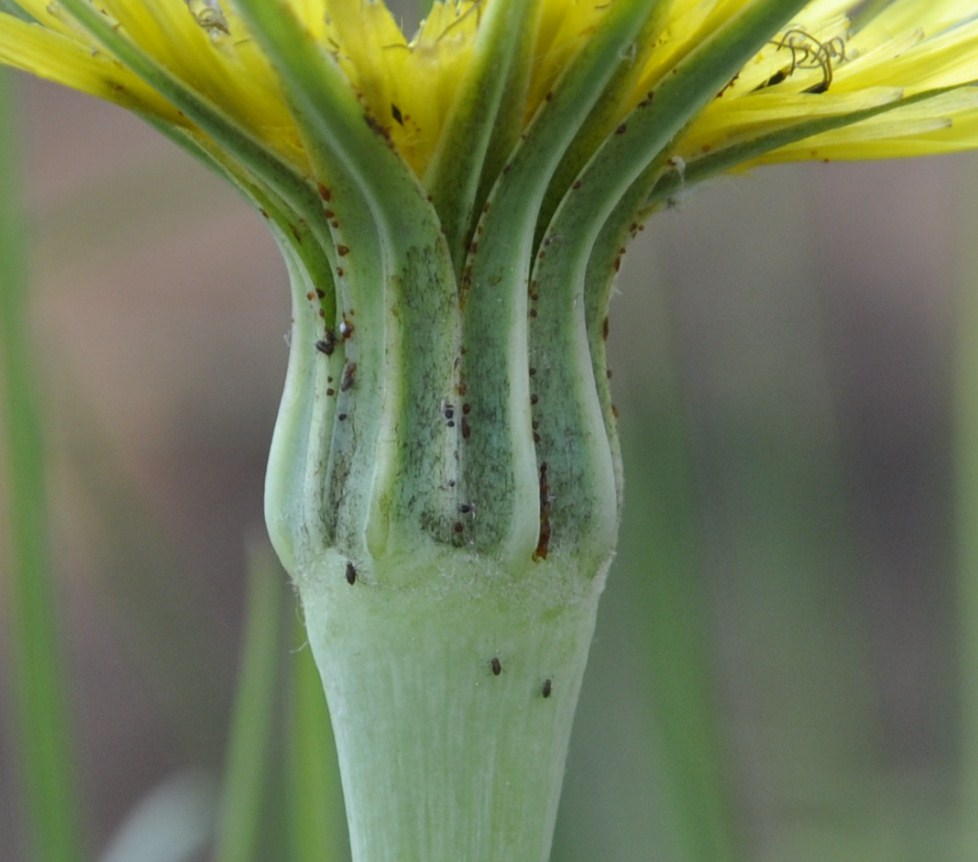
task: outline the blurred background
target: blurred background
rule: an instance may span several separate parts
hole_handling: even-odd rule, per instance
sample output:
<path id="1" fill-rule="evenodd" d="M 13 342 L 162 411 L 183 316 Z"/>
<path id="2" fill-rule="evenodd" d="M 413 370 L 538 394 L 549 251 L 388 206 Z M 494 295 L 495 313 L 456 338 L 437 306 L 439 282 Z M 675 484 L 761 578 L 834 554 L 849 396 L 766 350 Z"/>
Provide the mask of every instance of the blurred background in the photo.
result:
<path id="1" fill-rule="evenodd" d="M 978 274 L 978 158 L 954 156 L 915 162 L 789 166 L 718 180 L 654 219 L 627 255 L 612 315 L 613 370 L 626 460 L 626 514 L 621 546 L 605 596 L 573 740 L 554 862 L 635 862 L 978 859 L 960 842 L 971 776 L 967 690 L 978 660 L 958 646 L 967 622 L 956 598 L 969 569 L 959 561 L 956 491 L 963 476 L 955 428 L 960 394 L 972 392 L 956 363 Z M 260 219 L 223 183 L 120 109 L 22 78 L 20 128 L 29 235 L 33 341 L 42 376 L 55 525 L 52 543 L 91 849 L 100 852 L 139 800 L 175 776 L 188 776 L 203 800 L 222 769 L 242 618 L 246 543 L 262 531 L 262 474 L 286 365 L 289 312 L 285 270 Z M 0 651 L 0 859 L 16 862 L 20 839 L 7 663 Z"/>

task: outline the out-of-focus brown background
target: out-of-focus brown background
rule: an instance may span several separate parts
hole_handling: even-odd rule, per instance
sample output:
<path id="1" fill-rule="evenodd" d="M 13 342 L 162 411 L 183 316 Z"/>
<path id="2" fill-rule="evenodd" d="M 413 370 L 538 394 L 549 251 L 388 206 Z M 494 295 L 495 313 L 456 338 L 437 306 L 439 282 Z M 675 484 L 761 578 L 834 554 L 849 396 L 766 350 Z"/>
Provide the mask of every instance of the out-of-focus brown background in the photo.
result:
<path id="1" fill-rule="evenodd" d="M 615 380 L 626 445 L 627 511 L 622 550 L 608 586 L 573 746 L 554 859 L 679 860 L 667 831 L 670 804 L 656 780 L 671 759 L 649 728 L 657 696 L 652 621 L 637 611 L 667 564 L 647 548 L 647 517 L 682 531 L 691 588 L 706 625 L 707 685 L 715 699 L 724 768 L 746 859 L 910 859 L 951 829 L 958 753 L 952 422 L 957 290 L 977 285 L 978 160 L 957 156 L 910 163 L 790 166 L 717 181 L 653 220 L 627 258 L 612 316 Z M 56 530 L 53 538 L 91 843 L 101 849 L 137 799 L 179 769 L 220 770 L 241 619 L 245 539 L 260 529 L 264 463 L 284 373 L 289 312 L 285 271 L 262 223 L 231 190 L 122 110 L 24 78 L 22 118 L 36 352 L 43 372 Z M 16 860 L 17 819 L 6 666 L 0 665 L 0 859 Z"/>

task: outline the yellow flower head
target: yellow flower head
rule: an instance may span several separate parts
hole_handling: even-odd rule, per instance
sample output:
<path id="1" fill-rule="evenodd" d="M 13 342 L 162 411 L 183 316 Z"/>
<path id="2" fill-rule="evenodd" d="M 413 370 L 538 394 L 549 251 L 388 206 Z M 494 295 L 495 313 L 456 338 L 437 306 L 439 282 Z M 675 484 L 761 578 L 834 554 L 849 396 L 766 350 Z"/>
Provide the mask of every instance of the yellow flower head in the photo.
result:
<path id="1" fill-rule="evenodd" d="M 976 90 L 954 90 L 978 79 L 978 14 L 970 0 L 904 0 L 872 5 L 876 14 L 860 16 L 858 0 L 818 0 L 781 6 L 798 9 L 787 22 L 758 43 L 758 51 L 673 142 L 673 155 L 688 165 L 701 155 L 813 119 L 853 115 L 931 91 L 936 95 L 899 110 L 770 150 L 763 159 L 876 157 L 943 151 L 975 145 Z M 407 38 L 385 4 L 376 0 L 274 0 L 266 4 L 306 34 L 322 57 L 339 69 L 376 129 L 382 132 L 420 177 L 431 166 L 467 88 L 481 81 L 477 68 L 490 54 L 494 13 L 514 15 L 507 0 L 437 0 L 414 36 Z M 97 13 L 114 34 L 275 154 L 305 173 L 312 170 L 303 132 L 278 71 L 249 25 L 255 23 L 231 0 L 104 0 L 77 4 Z M 162 92 L 114 51 L 114 44 L 80 22 L 71 3 L 17 0 L 14 12 L 0 13 L 0 61 L 115 102 L 206 139 L 208 135 Z M 650 4 L 644 25 L 624 49 L 615 88 L 606 92 L 597 127 L 607 134 L 691 52 L 758 4 L 749 0 L 666 0 Z M 516 101 L 505 114 L 522 133 L 570 67 L 586 51 L 616 3 L 587 0 L 523 0 L 519 49 L 524 70 L 504 99 Z"/>
<path id="2" fill-rule="evenodd" d="M 320 528 L 334 541 L 346 522 L 375 552 L 420 529 L 440 543 L 466 543 L 458 506 L 479 501 L 479 546 L 501 557 L 543 559 L 564 538 L 607 548 L 615 531 L 614 422 L 604 365 L 607 303 L 622 252 L 645 218 L 683 189 L 719 172 L 790 159 L 866 158 L 944 152 L 978 146 L 978 15 L 974 0 L 437 0 L 413 35 L 407 35 L 382 0 L 0 0 L 0 61 L 130 108 L 234 182 L 270 221 L 292 272 L 296 310 L 290 390 L 279 456 L 273 457 L 270 524 L 284 559 Z M 324 392 L 344 405 L 357 392 L 356 407 L 322 408 L 337 419 L 336 454 L 325 455 L 296 433 Z M 331 504 L 298 538 L 283 539 L 296 517 L 293 452 L 307 456 L 316 495 L 307 508 Z M 433 427 L 432 421 L 464 395 L 469 411 Z"/>

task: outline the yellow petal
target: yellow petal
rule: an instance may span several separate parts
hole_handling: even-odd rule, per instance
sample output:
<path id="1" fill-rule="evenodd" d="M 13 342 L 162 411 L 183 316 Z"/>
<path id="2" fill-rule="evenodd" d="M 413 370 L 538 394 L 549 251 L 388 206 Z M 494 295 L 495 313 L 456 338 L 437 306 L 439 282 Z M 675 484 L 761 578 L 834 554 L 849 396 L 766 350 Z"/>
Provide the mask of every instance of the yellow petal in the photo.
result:
<path id="1" fill-rule="evenodd" d="M 0 13 L 0 62 L 23 70 L 42 78 L 106 99 L 138 112 L 155 116 L 174 125 L 186 125 L 185 121 L 169 103 L 108 55 L 96 48 L 83 44 L 65 33 L 48 29 L 38 24 L 28 23 L 5 13 Z"/>

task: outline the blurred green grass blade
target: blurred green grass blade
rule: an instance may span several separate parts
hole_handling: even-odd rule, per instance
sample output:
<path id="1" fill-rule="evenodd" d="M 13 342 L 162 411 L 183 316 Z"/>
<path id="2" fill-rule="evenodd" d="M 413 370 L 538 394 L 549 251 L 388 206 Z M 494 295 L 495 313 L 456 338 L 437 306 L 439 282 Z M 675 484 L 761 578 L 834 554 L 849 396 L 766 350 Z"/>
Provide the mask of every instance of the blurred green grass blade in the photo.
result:
<path id="1" fill-rule="evenodd" d="M 631 399 L 638 416 L 622 436 L 626 463 L 645 464 L 645 478 L 631 486 L 629 504 L 642 514 L 639 530 L 625 537 L 633 549 L 632 559 L 647 561 L 636 597 L 641 643 L 648 657 L 651 714 L 649 732 L 656 739 L 665 809 L 657 812 L 683 862 L 735 862 L 740 856 L 732 809 L 730 776 L 726 775 L 719 715 L 711 687 L 713 675 L 708 656 L 706 627 L 711 617 L 697 545 L 698 521 L 694 496 L 694 481 L 679 373 L 675 365 L 676 351 L 667 347 L 659 351 L 658 391 Z M 661 307 L 654 317 L 659 323 L 658 344 L 671 345 L 670 314 Z"/>
<path id="2" fill-rule="evenodd" d="M 339 849 L 344 846 L 346 833 L 344 824 L 342 798 L 334 743 L 321 681 L 310 649 L 307 643 L 304 625 L 299 618 L 296 624 L 295 642 L 303 645 L 292 657 L 292 695 L 289 714 L 290 728 L 288 770 L 288 809 L 290 813 L 291 862 L 337 862 L 346 856 Z"/>
<path id="3" fill-rule="evenodd" d="M 237 690 L 233 712 L 217 839 L 216 862 L 251 862 L 258 859 L 262 825 L 263 792 L 268 784 L 268 755 L 276 708 L 281 646 L 280 636 L 285 585 L 281 571 L 267 541 L 249 546 L 248 562 L 247 606 Z"/>
<path id="4" fill-rule="evenodd" d="M 645 534 L 638 540 L 647 550 L 649 559 L 655 559 L 656 570 L 647 572 L 647 584 L 642 596 L 649 661 L 652 710 L 650 729 L 658 744 L 663 789 L 672 818 L 673 838 L 684 862 L 733 862 L 739 858 L 729 794 L 732 783 L 726 772 L 719 730 L 720 719 L 711 689 L 712 670 L 706 656 L 705 627 L 710 615 L 691 535 L 694 523 L 689 495 L 689 477 L 681 475 L 687 465 L 680 442 L 663 439 L 671 432 L 661 424 L 656 435 L 660 444 L 652 447 L 659 457 L 658 491 L 647 481 L 630 501 L 647 514 Z"/>
<path id="5" fill-rule="evenodd" d="M 45 487 L 46 475 L 39 407 L 39 391 L 30 354 L 27 313 L 27 278 L 18 194 L 13 85 L 10 75 L 0 71 L 0 194 L 0 397 L 2 401 L 4 458 L 10 499 L 7 622 L 13 662 L 13 694 L 22 772 L 25 788 L 24 819 L 36 862 L 66 862 L 83 859 L 83 853 L 74 764 L 68 730 L 65 675 L 62 664 L 53 583 L 48 559 Z"/>
<path id="6" fill-rule="evenodd" d="M 960 810 L 964 858 L 978 858 L 978 254 L 969 238 L 963 271 L 958 293 L 955 420 L 956 424 L 955 457 L 956 505 L 956 534 L 958 557 L 958 667 L 960 676 L 961 740 L 960 776 L 961 786 Z M 965 224 L 973 227 L 973 221 L 966 219 Z"/>

